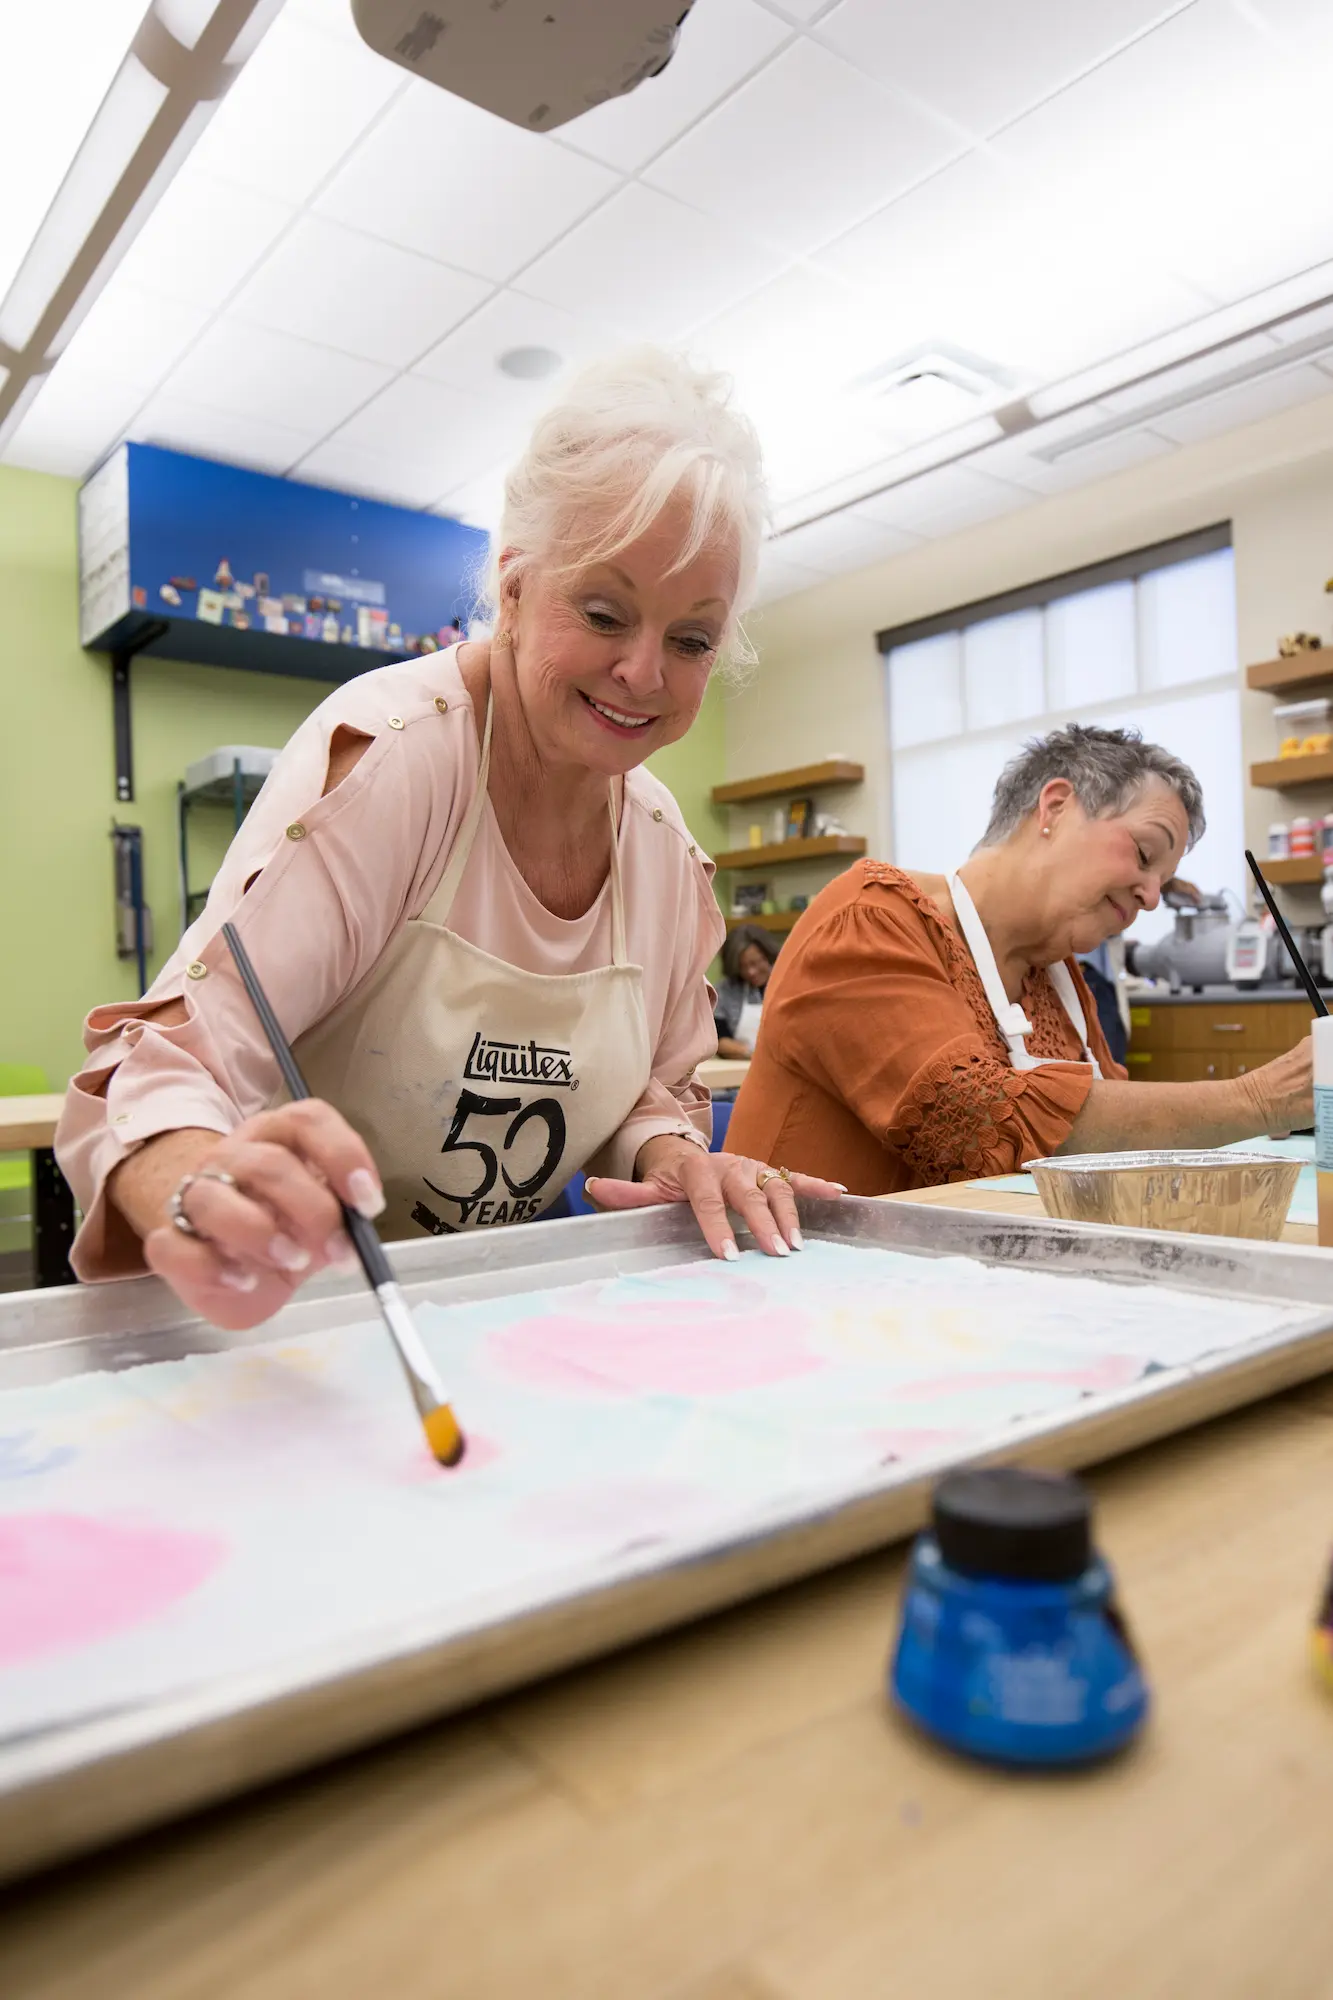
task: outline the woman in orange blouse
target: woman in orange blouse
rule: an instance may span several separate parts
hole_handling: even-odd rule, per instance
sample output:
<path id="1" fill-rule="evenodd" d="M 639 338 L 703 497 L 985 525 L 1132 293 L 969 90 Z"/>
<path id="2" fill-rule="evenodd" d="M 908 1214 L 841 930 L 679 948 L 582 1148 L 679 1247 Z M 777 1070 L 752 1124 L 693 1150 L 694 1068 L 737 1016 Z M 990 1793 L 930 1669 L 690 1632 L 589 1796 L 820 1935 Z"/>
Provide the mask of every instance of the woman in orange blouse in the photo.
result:
<path id="1" fill-rule="evenodd" d="M 843 1182 L 855 1193 L 871 1195 L 1015 1171 L 1030 1158 L 1056 1153 L 1224 1144 L 1311 1123 L 1312 1087 L 1310 1043 L 1236 1079 L 1180 1084 L 1134 1084 L 1111 1058 L 1075 957 L 1130 926 L 1141 910 L 1151 909 L 1204 824 L 1200 786 L 1188 766 L 1132 732 L 1074 725 L 1030 744 L 1001 774 L 984 841 L 954 875 L 910 874 L 878 861 L 860 862 L 816 897 L 787 942 L 768 985 L 759 1044 L 730 1121 L 728 1149 Z"/>

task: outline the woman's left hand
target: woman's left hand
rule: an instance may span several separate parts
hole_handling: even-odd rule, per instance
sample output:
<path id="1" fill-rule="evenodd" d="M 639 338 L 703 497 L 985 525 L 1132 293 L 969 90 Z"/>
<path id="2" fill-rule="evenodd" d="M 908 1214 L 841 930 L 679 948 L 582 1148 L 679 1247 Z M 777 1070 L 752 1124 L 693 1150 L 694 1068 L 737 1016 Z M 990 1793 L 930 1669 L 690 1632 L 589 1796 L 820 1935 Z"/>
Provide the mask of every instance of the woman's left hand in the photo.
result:
<path id="1" fill-rule="evenodd" d="M 636 1156 L 637 1181 L 594 1177 L 585 1183 L 586 1198 L 598 1209 L 622 1209 L 689 1201 L 713 1255 L 732 1260 L 739 1254 L 728 1217 L 728 1208 L 743 1218 L 760 1250 L 780 1257 L 804 1247 L 798 1222 L 795 1195 L 835 1200 L 848 1191 L 842 1185 L 797 1172 L 785 1177 L 764 1163 L 740 1156 L 710 1153 L 677 1135 L 665 1134 L 647 1141 Z"/>

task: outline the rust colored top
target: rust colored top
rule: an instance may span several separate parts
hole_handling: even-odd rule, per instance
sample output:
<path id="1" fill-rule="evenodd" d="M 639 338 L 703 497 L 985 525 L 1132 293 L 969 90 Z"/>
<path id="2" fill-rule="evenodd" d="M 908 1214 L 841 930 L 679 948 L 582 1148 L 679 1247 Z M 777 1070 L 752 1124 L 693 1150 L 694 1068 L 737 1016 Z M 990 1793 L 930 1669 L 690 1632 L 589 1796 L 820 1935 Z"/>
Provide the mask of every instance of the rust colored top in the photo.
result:
<path id="1" fill-rule="evenodd" d="M 1063 1059 L 1032 1071 L 1014 1071 L 966 944 L 940 908 L 907 874 L 881 861 L 859 862 L 822 891 L 797 923 L 770 977 L 756 1052 L 730 1121 L 726 1150 L 840 1181 L 856 1194 L 874 1195 L 1018 1171 L 1027 1160 L 1051 1153 L 1062 1144 L 1091 1087 L 1092 1074 L 1045 969 L 1029 971 L 1020 998 L 1034 1029 L 1026 1044 L 1033 1055 Z M 1090 1048 L 1107 1078 L 1128 1074 L 1112 1060 L 1090 995 L 1073 960 L 1068 961 L 1084 1009 Z"/>

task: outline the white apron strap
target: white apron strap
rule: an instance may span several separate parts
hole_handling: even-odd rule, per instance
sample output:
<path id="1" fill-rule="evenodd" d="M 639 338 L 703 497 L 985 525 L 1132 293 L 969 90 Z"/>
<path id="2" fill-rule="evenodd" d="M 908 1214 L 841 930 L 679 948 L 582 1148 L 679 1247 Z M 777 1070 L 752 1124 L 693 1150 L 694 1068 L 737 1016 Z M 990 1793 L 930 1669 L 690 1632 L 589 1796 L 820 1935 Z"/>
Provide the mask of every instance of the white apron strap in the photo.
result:
<path id="1" fill-rule="evenodd" d="M 475 792 L 449 855 L 439 883 L 421 914 L 421 920 L 445 929 L 487 804 L 493 721 L 493 694 L 488 693 Z M 609 782 L 607 800 L 611 837 L 612 964 L 622 966 L 628 962 L 619 851 L 619 832 L 613 784 Z"/>
<path id="2" fill-rule="evenodd" d="M 994 953 L 974 902 L 959 874 L 955 872 L 949 878 L 949 888 L 957 917 L 997 1025 L 1008 1046 L 1012 1065 L 1017 1071 L 1037 1067 L 1038 1060 L 1027 1051 L 1025 1038 L 1033 1029 L 1020 1002 L 1009 1000 L 1001 981 Z"/>
<path id="3" fill-rule="evenodd" d="M 974 902 L 957 871 L 949 877 L 949 887 L 957 917 L 999 1029 L 1009 1048 L 1013 1068 L 1024 1072 L 1056 1059 L 1035 1057 L 1027 1050 L 1025 1037 L 1033 1030 L 1020 1003 L 1009 1000 L 1001 982 L 994 953 Z M 1061 960 L 1045 968 L 1078 1040 L 1084 1060 L 1091 1065 L 1095 1078 L 1101 1080 L 1102 1072 L 1089 1047 L 1086 1020 L 1071 973 Z"/>

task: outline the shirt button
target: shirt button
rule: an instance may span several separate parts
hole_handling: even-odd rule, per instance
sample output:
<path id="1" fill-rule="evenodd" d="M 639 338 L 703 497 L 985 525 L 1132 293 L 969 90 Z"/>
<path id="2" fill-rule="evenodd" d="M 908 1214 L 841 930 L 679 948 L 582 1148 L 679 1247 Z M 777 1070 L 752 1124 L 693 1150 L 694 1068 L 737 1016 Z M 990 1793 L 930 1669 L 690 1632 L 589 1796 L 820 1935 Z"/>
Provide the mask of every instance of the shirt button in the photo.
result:
<path id="1" fill-rule="evenodd" d="M 652 813 L 653 821 L 661 823 L 664 818 L 664 811 L 660 808 L 655 808 Z"/>
<path id="2" fill-rule="evenodd" d="M 115 1114 L 110 1122 L 120 1125 L 129 1122 L 130 1114 Z"/>
<path id="3" fill-rule="evenodd" d="M 297 822 L 289 825 L 286 830 L 286 836 L 293 841 L 298 841 L 306 837 L 306 829 L 302 823 Z"/>
<path id="4" fill-rule="evenodd" d="M 187 976 L 193 980 L 200 980 L 207 976 L 208 968 L 203 961 L 194 961 L 187 966 Z"/>
<path id="5" fill-rule="evenodd" d="M 448 708 L 448 703 L 446 699 L 442 697 L 436 697 L 434 705 L 440 714 L 446 713 Z"/>
<path id="6" fill-rule="evenodd" d="M 391 729 L 400 730 L 404 728 L 404 723 L 401 717 L 394 715 L 388 716 L 388 725 Z"/>
<path id="7" fill-rule="evenodd" d="M 688 852 L 691 857 L 695 857 L 697 854 L 697 849 L 696 844 L 691 843 Z"/>

